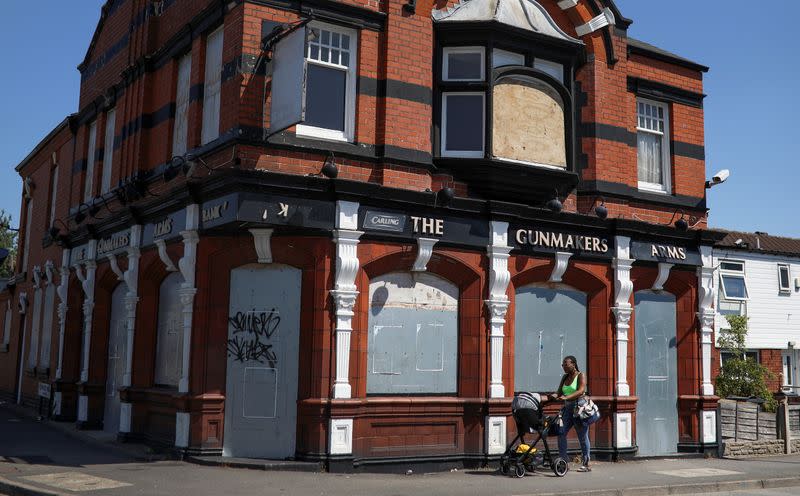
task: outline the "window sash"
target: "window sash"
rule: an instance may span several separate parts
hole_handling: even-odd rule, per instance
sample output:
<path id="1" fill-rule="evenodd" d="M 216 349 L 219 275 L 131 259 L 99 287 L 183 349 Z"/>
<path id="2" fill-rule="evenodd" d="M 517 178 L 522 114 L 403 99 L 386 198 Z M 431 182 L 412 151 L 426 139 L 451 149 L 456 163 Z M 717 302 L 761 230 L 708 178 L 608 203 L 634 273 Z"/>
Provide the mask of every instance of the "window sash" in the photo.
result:
<path id="1" fill-rule="evenodd" d="M 637 99 L 637 155 L 638 185 L 639 189 L 660 193 L 671 193 L 671 162 L 669 146 L 669 109 L 665 104 L 644 99 Z"/>
<path id="2" fill-rule="evenodd" d="M 468 158 L 482 158 L 485 154 L 485 116 L 486 112 L 485 103 L 485 93 L 481 92 L 447 92 L 442 94 L 441 152 L 442 156 Z M 454 97 L 463 96 L 479 96 L 481 99 L 481 113 L 479 121 L 480 125 L 480 140 L 481 138 L 480 150 L 461 150 L 448 148 L 447 138 L 448 134 L 448 104 L 450 96 Z"/>
<path id="3" fill-rule="evenodd" d="M 101 189 L 100 193 L 103 194 L 111 190 L 111 180 L 113 164 L 114 144 L 115 122 L 115 109 L 112 109 L 107 112 L 106 117 L 103 163 L 102 168 Z"/>
<path id="4" fill-rule="evenodd" d="M 176 94 L 176 110 L 173 129 L 173 139 L 172 156 L 179 156 L 185 154 L 187 149 L 188 129 L 188 112 L 190 100 L 191 76 L 191 64 L 192 58 L 190 53 L 179 59 Z"/>
<path id="5" fill-rule="evenodd" d="M 208 143 L 219 137 L 220 118 L 222 57 L 223 41 L 222 26 L 208 36 L 206 44 L 206 57 L 203 112 L 202 129 L 202 144 Z"/>
<path id="6" fill-rule="evenodd" d="M 492 68 L 494 68 L 511 65 L 525 65 L 525 54 L 499 49 L 493 49 L 492 54 Z"/>
<path id="7" fill-rule="evenodd" d="M 457 82 L 460 81 L 464 82 L 475 81 L 484 81 L 485 77 L 485 48 L 478 46 L 473 46 L 469 47 L 446 47 L 443 49 L 442 72 L 442 80 L 447 81 Z M 479 75 L 476 77 L 450 77 L 450 55 L 477 54 L 479 62 Z"/>
<path id="8" fill-rule="evenodd" d="M 87 151 L 87 162 L 85 175 L 84 194 L 84 202 L 90 201 L 93 197 L 93 188 L 94 170 L 96 150 L 96 121 L 93 121 L 89 127 L 89 133 Z"/>
<path id="9" fill-rule="evenodd" d="M 563 84 L 564 82 L 564 68 L 563 64 L 544 59 L 536 58 L 533 65 L 534 68 L 543 72 L 553 77 Z"/>
<path id="10" fill-rule="evenodd" d="M 744 272 L 744 262 L 726 261 L 720 261 L 720 271 L 740 272 Z"/>
<path id="11" fill-rule="evenodd" d="M 783 264 L 778 264 L 778 274 L 779 290 L 782 292 L 791 292 L 791 283 L 790 266 Z"/>
<path id="12" fill-rule="evenodd" d="M 746 282 L 744 275 L 724 274 L 720 275 L 721 286 L 725 300 L 743 301 L 748 299 L 748 292 Z M 728 284 L 732 283 L 736 280 L 741 280 L 741 287 L 743 296 L 731 295 L 728 290 Z"/>
<path id="13" fill-rule="evenodd" d="M 308 44 L 305 60 L 307 65 L 314 65 L 344 71 L 346 75 L 344 95 L 344 129 L 330 129 L 301 123 L 296 125 L 295 130 L 296 135 L 335 141 L 353 141 L 355 133 L 356 79 L 358 45 L 357 31 L 325 23 L 316 22 L 309 25 L 309 29 L 313 30 L 319 35 Z M 330 62 L 331 49 L 339 50 L 339 63 Z M 339 35 L 339 47 L 334 46 L 334 35 Z M 328 51 L 328 60 L 323 60 L 323 51 L 326 47 Z M 347 48 L 343 47 L 345 37 L 347 37 Z M 308 105 L 305 112 L 309 112 Z M 327 32 L 327 41 L 325 38 Z"/>

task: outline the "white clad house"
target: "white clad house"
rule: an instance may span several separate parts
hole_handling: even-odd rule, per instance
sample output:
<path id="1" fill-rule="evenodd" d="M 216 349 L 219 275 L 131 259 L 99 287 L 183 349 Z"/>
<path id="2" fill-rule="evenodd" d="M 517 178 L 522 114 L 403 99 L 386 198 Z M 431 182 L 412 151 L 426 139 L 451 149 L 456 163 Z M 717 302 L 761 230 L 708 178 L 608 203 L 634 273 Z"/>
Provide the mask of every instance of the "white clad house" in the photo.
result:
<path id="1" fill-rule="evenodd" d="M 729 232 L 726 237 L 715 245 L 713 257 L 716 269 L 716 335 L 727 326 L 725 314 L 744 315 L 748 317 L 748 331 L 747 340 L 748 354 L 770 369 L 776 377 L 767 383 L 773 392 L 797 395 L 800 390 L 800 379 L 797 368 L 800 352 L 800 239 L 772 236 L 766 233 Z M 715 377 L 726 354 L 717 347 L 714 367 Z"/>

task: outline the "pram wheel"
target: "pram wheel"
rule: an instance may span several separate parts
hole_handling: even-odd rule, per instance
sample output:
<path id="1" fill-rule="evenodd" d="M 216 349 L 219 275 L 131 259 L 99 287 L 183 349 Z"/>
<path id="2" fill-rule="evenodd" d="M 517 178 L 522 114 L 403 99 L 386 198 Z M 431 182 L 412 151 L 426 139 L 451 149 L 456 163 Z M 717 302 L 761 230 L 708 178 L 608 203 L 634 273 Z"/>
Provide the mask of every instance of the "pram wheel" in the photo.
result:
<path id="1" fill-rule="evenodd" d="M 510 466 L 509 465 L 506 461 L 502 461 L 500 467 L 500 472 L 504 475 L 508 475 L 510 470 Z"/>
<path id="2" fill-rule="evenodd" d="M 520 464 L 516 464 L 514 470 L 514 474 L 517 478 L 521 478 L 525 476 L 526 474 L 526 470 L 524 466 Z"/>
<path id="3" fill-rule="evenodd" d="M 568 471 L 568 465 L 567 461 L 562 458 L 558 457 L 551 462 L 551 467 L 553 471 L 556 476 L 561 477 L 565 476 Z"/>

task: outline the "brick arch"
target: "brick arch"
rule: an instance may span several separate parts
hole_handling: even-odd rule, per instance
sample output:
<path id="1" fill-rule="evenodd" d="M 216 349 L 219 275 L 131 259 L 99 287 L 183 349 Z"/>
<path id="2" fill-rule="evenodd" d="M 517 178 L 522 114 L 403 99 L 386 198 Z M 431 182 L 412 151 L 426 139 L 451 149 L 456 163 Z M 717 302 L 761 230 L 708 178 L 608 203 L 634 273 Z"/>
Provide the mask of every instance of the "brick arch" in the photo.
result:
<path id="1" fill-rule="evenodd" d="M 427 271 L 456 285 L 459 291 L 458 306 L 458 358 L 458 395 L 462 397 L 480 397 L 486 395 L 489 383 L 488 340 L 486 326 L 483 318 L 484 270 L 485 257 L 478 253 L 469 253 L 456 250 L 434 249 L 434 253 L 427 267 Z M 375 244 L 359 249 L 359 257 L 369 259 L 362 266 L 355 282 L 360 292 L 353 324 L 354 331 L 351 348 L 351 378 L 354 397 L 366 397 L 367 360 L 369 319 L 369 282 L 375 277 L 393 272 L 409 272 L 416 257 L 416 248 L 409 245 Z"/>

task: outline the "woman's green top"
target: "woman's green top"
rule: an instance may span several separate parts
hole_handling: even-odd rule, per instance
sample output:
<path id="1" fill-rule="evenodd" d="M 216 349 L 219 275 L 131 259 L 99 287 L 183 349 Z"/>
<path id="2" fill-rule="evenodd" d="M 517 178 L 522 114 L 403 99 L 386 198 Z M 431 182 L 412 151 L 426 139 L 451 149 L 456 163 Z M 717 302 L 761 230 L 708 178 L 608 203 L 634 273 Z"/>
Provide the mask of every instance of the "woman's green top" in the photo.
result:
<path id="1" fill-rule="evenodd" d="M 578 381 L 580 373 L 577 373 L 572 383 L 568 385 L 565 383 L 562 387 L 562 394 L 566 396 L 571 394 L 577 391 L 578 387 Z"/>

